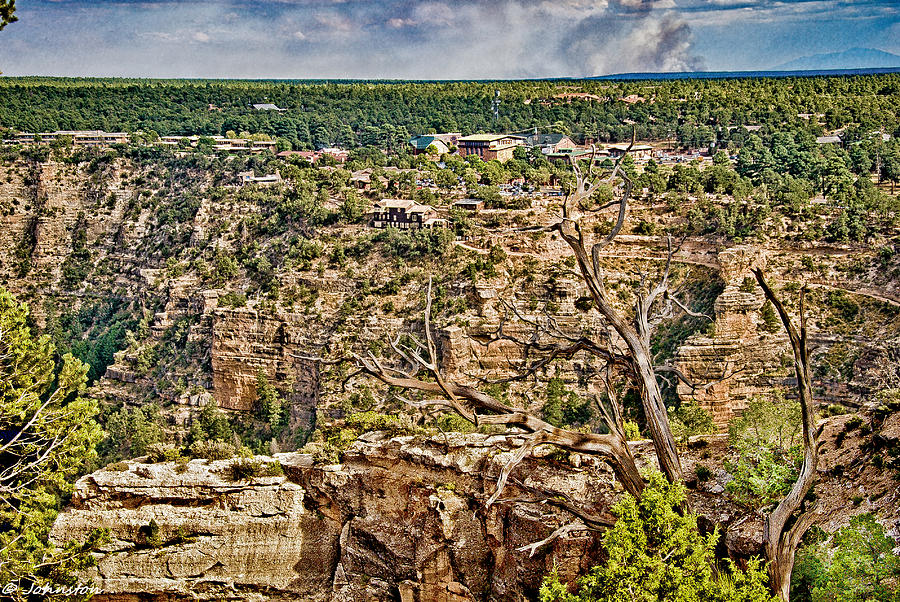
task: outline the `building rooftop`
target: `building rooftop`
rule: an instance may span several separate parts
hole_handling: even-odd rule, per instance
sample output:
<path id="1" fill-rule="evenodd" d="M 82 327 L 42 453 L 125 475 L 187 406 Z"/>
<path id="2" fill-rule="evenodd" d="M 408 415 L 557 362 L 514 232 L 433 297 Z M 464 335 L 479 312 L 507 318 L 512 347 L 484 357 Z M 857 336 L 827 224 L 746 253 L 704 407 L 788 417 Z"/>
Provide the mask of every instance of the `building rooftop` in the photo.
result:
<path id="1" fill-rule="evenodd" d="M 60 130 L 53 132 L 46 132 L 36 133 L 23 132 L 17 135 L 21 137 L 26 136 L 34 136 L 39 135 L 43 137 L 52 136 L 92 136 L 96 137 L 101 136 L 105 136 L 124 137 L 129 135 L 127 133 L 119 132 L 107 132 L 100 130 L 88 130 L 78 131 Z"/>
<path id="2" fill-rule="evenodd" d="M 418 150 L 422 150 L 423 151 L 433 144 L 437 143 L 446 144 L 442 139 L 435 135 L 420 135 L 414 137 L 409 140 L 409 144 Z"/>
<path id="3" fill-rule="evenodd" d="M 569 152 L 561 151 L 558 152 L 545 154 L 545 157 L 551 160 L 556 159 L 565 159 L 569 158 L 581 160 L 584 159 L 590 159 L 592 155 L 591 151 L 577 150 Z M 608 151 L 598 149 L 593 155 L 595 158 L 606 157 L 610 155 Z"/>
<path id="4" fill-rule="evenodd" d="M 420 204 L 412 200 L 400 199 L 383 199 L 376 202 L 373 207 L 375 210 L 396 209 L 404 209 L 408 212 L 413 213 L 419 213 L 434 210 L 431 206 Z"/>
<path id="5" fill-rule="evenodd" d="M 535 133 L 524 131 L 517 134 L 517 136 L 522 137 L 529 146 L 548 145 L 554 145 L 558 144 L 567 137 L 565 134 L 557 133 Z"/>
<path id="6" fill-rule="evenodd" d="M 397 208 L 408 209 L 415 205 L 415 201 L 403 199 L 382 199 L 374 204 L 374 206 L 382 209 Z"/>
<path id="7" fill-rule="evenodd" d="M 489 142 L 496 141 L 508 138 L 512 138 L 524 140 L 522 136 L 502 134 L 476 134 L 458 138 L 460 142 L 468 141 L 475 142 Z"/>
<path id="8" fill-rule="evenodd" d="M 631 147 L 631 151 L 641 151 L 652 150 L 652 147 L 650 145 L 642 144 L 636 144 Z M 615 150 L 626 151 L 628 148 L 628 144 L 616 144 L 614 145 L 609 145 L 608 148 Z"/>

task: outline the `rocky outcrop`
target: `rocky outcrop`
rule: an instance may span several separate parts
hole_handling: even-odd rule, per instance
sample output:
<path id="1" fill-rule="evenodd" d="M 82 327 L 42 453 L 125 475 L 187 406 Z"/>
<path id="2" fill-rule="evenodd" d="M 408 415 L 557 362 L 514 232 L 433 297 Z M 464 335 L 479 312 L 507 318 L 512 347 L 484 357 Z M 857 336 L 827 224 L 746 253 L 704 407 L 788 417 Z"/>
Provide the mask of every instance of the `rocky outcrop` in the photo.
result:
<path id="1" fill-rule="evenodd" d="M 347 451 L 342 465 L 319 469 L 292 465 L 290 456 L 282 460 L 287 474 L 305 487 L 308 497 L 319 502 L 318 510 L 340 527 L 340 560 L 336 570 L 335 592 L 352 600 L 398 599 L 413 601 L 516 600 L 534 596 L 544 574 L 556 563 L 564 575 L 576 575 L 597 560 L 597 540 L 587 532 L 554 543 L 533 558 L 518 548 L 546 537 L 567 519 L 557 511 L 537 504 L 498 504 L 486 509 L 485 500 L 493 491 L 497 475 L 513 453 L 508 441 L 498 436 L 449 434 L 446 438 L 423 439 L 410 437 L 383 440 L 379 434 L 371 434 Z M 578 468 L 547 458 L 531 458 L 516 472 L 525 484 L 567 493 L 576 501 L 599 511 L 614 499 L 620 491 L 611 472 L 605 466 L 583 465 Z M 512 486 L 508 496 L 526 496 Z"/>
<path id="2" fill-rule="evenodd" d="M 318 362 L 304 358 L 311 347 L 307 336 L 306 321 L 300 315 L 270 316 L 251 309 L 217 309 L 213 317 L 212 346 L 213 395 L 220 407 L 235 410 L 252 410 L 254 406 L 258 374 L 261 372 L 283 392 L 292 409 L 292 423 L 309 429 L 318 400 L 319 390 Z"/>
<path id="3" fill-rule="evenodd" d="M 270 599 L 270 592 L 289 591 L 312 598 L 329 585 L 328 559 L 336 547 L 333 538 L 316 536 L 320 521 L 304 507 L 304 489 L 282 477 L 267 477 L 248 482 L 232 482 L 228 477 L 230 461 L 211 462 L 194 460 L 180 473 L 173 463 L 152 465 L 130 462 L 127 470 L 103 470 L 79 480 L 70 510 L 62 513 L 54 526 L 53 537 L 60 539 L 83 539 L 93 528 L 108 528 L 112 538 L 92 575 L 105 592 L 97 599 L 110 601 L 135 600 L 146 594 L 169 600 L 191 599 L 195 594 L 209 600 L 237 600 Z M 314 563 L 299 575 L 294 566 L 302 558 L 315 558 L 322 562 L 317 573 Z"/>
<path id="4" fill-rule="evenodd" d="M 371 432 L 345 452 L 343 465 L 315 466 L 309 456 L 297 453 L 276 455 L 286 475 L 233 483 L 229 477 L 229 461 L 193 460 L 180 474 L 173 463 L 150 465 L 132 461 L 124 471 L 105 469 L 78 480 L 71 507 L 58 518 L 52 535 L 59 540 L 83 538 L 92 528 L 108 527 L 113 539 L 91 575 L 105 593 L 93 599 L 103 602 L 144 599 L 163 600 L 384 600 L 460 602 L 479 600 L 520 600 L 534 596 L 544 574 L 556 564 L 564 577 L 574 577 L 599 560 L 598 539 L 584 530 L 557 541 L 532 556 L 518 548 L 546 537 L 567 518 L 559 512 L 540 504 L 500 504 L 484 508 L 497 477 L 513 451 L 501 436 L 449 434 L 441 438 L 386 437 Z M 621 493 L 610 469 L 586 460 L 578 467 L 548 457 L 528 458 L 515 474 L 525 483 L 564 493 L 598 512 Z M 509 496 L 526 496 L 511 485 Z"/>
<path id="5" fill-rule="evenodd" d="M 378 432 L 365 434 L 346 451 L 341 465 L 319 465 L 308 454 L 292 453 L 257 460 L 280 462 L 285 475 L 232 481 L 229 461 L 192 460 L 185 468 L 172 463 L 151 465 L 133 461 L 79 479 L 70 507 L 61 513 L 53 528 L 54 540 L 83 539 L 93 528 L 109 528 L 112 540 L 89 575 L 104 592 L 97 602 L 200 600 L 302 600 L 314 602 L 396 601 L 427 602 L 517 601 L 535 598 L 543 576 L 555 566 L 563 579 L 571 580 L 602 560 L 599 534 L 577 529 L 530 554 L 521 547 L 542 540 L 572 518 L 545 503 L 529 503 L 535 488 L 566 497 L 595 515 L 604 512 L 623 492 L 610 469 L 590 456 L 561 456 L 546 447 L 537 447 L 513 473 L 502 499 L 490 508 L 485 506 L 499 475 L 521 440 L 482 434 L 390 438 Z M 851 515 L 874 511 L 891 534 L 900 534 L 900 498 L 892 470 L 874 465 L 872 453 L 890 459 L 900 447 L 900 413 L 876 419 L 868 415 L 862 429 L 846 415 L 823 422 L 817 494 L 821 527 L 830 532 L 846 524 Z M 685 474 L 690 482 L 689 503 L 702 529 L 720 528 L 727 552 L 738 559 L 760 554 L 764 514 L 732 502 L 724 489 L 731 478 L 722 462 L 731 455 L 725 435 L 695 439 L 681 455 Z M 631 443 L 639 465 L 653 464 L 652 444 L 648 441 Z M 701 464 L 712 478 L 696 479 Z"/>
<path id="6" fill-rule="evenodd" d="M 764 332 L 758 326 L 762 322 L 759 312 L 765 301 L 762 290 L 755 286 L 748 290 L 743 286 L 743 278 L 752 277 L 748 268 L 765 260 L 761 250 L 749 247 L 736 247 L 720 252 L 718 257 L 721 267 L 721 275 L 726 285 L 714 304 L 715 315 L 714 334 L 693 334 L 676 352 L 675 365 L 691 384 L 680 380 L 677 390 L 681 400 L 695 402 L 710 412 L 716 425 L 723 429 L 733 417 L 741 414 L 752 397 L 768 391 L 771 387 L 770 373 L 781 369 L 780 358 L 785 345 L 784 338 Z"/>

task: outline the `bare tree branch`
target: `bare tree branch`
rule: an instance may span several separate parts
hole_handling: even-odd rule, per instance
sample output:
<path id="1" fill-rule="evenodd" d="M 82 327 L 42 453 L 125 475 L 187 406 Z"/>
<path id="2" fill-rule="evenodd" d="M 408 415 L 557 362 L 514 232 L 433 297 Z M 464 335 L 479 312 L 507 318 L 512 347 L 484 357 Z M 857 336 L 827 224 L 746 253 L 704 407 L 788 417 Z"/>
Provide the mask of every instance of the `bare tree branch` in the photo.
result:
<path id="1" fill-rule="evenodd" d="M 517 551 L 523 552 L 528 550 L 529 554 L 529 557 L 533 557 L 537 550 L 551 543 L 557 539 L 574 531 L 584 530 L 586 529 L 585 525 L 580 522 L 576 522 L 565 525 L 557 529 L 546 538 L 540 541 L 536 542 L 517 548 Z"/>
<path id="2" fill-rule="evenodd" d="M 534 433 L 529 437 L 525 441 L 513 455 L 501 471 L 494 494 L 490 497 L 486 503 L 487 508 L 493 505 L 502 493 L 508 478 L 512 470 L 522 462 L 533 450 L 539 444 L 548 442 L 551 438 L 547 432 L 542 430 Z"/>

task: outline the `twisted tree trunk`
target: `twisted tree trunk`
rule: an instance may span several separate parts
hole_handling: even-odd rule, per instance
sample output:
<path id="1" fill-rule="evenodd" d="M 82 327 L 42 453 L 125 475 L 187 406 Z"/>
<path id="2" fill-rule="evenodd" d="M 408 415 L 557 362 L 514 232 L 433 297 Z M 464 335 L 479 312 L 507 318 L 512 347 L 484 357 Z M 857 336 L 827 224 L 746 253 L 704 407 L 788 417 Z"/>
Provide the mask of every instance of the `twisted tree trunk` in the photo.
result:
<path id="1" fill-rule="evenodd" d="M 788 494 L 766 518 L 763 535 L 764 551 L 769 562 L 768 569 L 771 589 L 775 595 L 785 602 L 789 601 L 791 577 L 796 550 L 803 535 L 813 523 L 816 517 L 811 510 L 801 513 L 790 528 L 786 528 L 789 520 L 800 508 L 804 499 L 814 482 L 817 465 L 817 432 L 814 421 L 814 410 L 805 318 L 805 287 L 800 291 L 800 330 L 798 334 L 785 308 L 766 281 L 761 270 L 754 267 L 753 272 L 766 297 L 775 307 L 788 334 L 792 346 L 799 398 L 801 406 L 804 456 L 800 474 Z"/>

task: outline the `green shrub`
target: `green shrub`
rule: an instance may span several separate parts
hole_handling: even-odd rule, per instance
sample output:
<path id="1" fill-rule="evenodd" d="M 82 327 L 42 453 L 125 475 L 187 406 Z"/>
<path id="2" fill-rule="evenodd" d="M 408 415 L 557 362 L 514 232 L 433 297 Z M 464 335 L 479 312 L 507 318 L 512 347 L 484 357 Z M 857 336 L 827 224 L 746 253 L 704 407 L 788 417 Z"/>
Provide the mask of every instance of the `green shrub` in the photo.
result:
<path id="1" fill-rule="evenodd" d="M 698 482 L 702 483 L 708 481 L 712 476 L 712 472 L 710 468 L 706 466 L 698 463 L 695 467 L 695 471 Z"/>
<path id="2" fill-rule="evenodd" d="M 839 530 L 829 538 L 821 537 L 798 550 L 797 559 L 792 576 L 791 602 L 894 602 L 900 598 L 900 558 L 893 553 L 894 541 L 884 533 L 884 529 L 872 514 L 862 514 L 851 519 L 849 525 Z"/>
<path id="3" fill-rule="evenodd" d="M 388 254 L 406 259 L 413 259 L 423 257 L 441 257 L 451 248 L 455 236 L 451 230 L 444 228 L 407 230 L 402 231 L 395 228 L 386 228 L 376 235 L 374 241 L 385 243 L 385 248 Z"/>
<path id="4" fill-rule="evenodd" d="M 556 375 L 548 381 L 546 392 L 546 400 L 542 409 L 542 415 L 545 420 L 556 427 L 565 427 L 580 426 L 589 422 L 594 414 L 589 400 L 580 398 L 575 392 L 566 389 L 564 381 Z"/>
<path id="5" fill-rule="evenodd" d="M 241 308 L 246 306 L 247 298 L 243 292 L 234 292 L 230 291 L 219 297 L 219 304 L 226 307 L 235 308 Z"/>
<path id="6" fill-rule="evenodd" d="M 259 475 L 262 469 L 262 463 L 256 460 L 241 458 L 232 462 L 229 466 L 229 473 L 231 481 L 238 481 L 249 480 Z"/>
<path id="7" fill-rule="evenodd" d="M 474 433 L 478 430 L 476 426 L 466 419 L 454 412 L 448 412 L 438 416 L 426 425 L 437 429 L 442 432 Z"/>
<path id="8" fill-rule="evenodd" d="M 864 422 L 862 417 L 856 415 L 847 420 L 844 426 L 844 431 L 848 433 L 858 429 L 862 426 Z"/>
<path id="9" fill-rule="evenodd" d="M 366 411 L 349 415 L 345 420 L 345 425 L 350 428 L 357 430 L 361 434 L 365 432 L 377 431 L 382 430 L 391 431 L 397 426 L 398 422 L 396 417 L 372 411 Z"/>
<path id="10" fill-rule="evenodd" d="M 181 459 L 181 449 L 173 444 L 155 443 L 147 447 L 147 463 L 173 462 Z"/>
<path id="11" fill-rule="evenodd" d="M 725 487 L 740 503 L 755 507 L 765 507 L 778 501 L 789 492 L 799 473 L 798 467 L 802 457 L 798 449 L 789 454 L 778 454 L 769 449 L 764 448 L 751 453 L 744 453 L 737 462 L 726 462 L 725 467 L 734 477 Z"/>
<path id="12" fill-rule="evenodd" d="M 220 441 L 203 440 L 192 443 L 189 449 L 189 453 L 192 458 L 204 459 L 212 461 L 228 459 L 237 455 L 237 450 L 230 444 Z"/>
<path id="13" fill-rule="evenodd" d="M 191 533 L 180 525 L 176 530 L 173 538 L 167 542 L 167 545 L 175 545 L 194 542 L 197 540 L 197 536 Z"/>
<path id="14" fill-rule="evenodd" d="M 623 424 L 625 435 L 627 440 L 632 441 L 637 441 L 643 439 L 639 427 L 637 423 L 633 421 L 625 421 Z"/>
<path id="15" fill-rule="evenodd" d="M 669 419 L 672 432 L 676 439 L 687 445 L 689 438 L 697 435 L 714 433 L 716 429 L 711 413 L 697 404 L 691 402 L 683 404 L 676 410 L 669 410 Z"/>
<path id="16" fill-rule="evenodd" d="M 159 548 L 164 544 L 161 535 L 161 531 L 159 526 L 155 519 L 151 519 L 148 524 L 139 528 L 139 533 L 143 538 L 145 546 L 146 545 L 153 548 Z"/>
<path id="17" fill-rule="evenodd" d="M 574 303 L 575 308 L 582 312 L 586 312 L 590 310 L 593 305 L 593 298 L 589 296 L 584 296 L 576 299 Z"/>
<path id="18" fill-rule="evenodd" d="M 283 475 L 283 469 L 279 462 L 266 462 L 251 458 L 241 458 L 233 461 L 229 466 L 229 476 L 232 481 L 244 481 L 259 477 L 275 476 L 279 476 Z"/>
<path id="19" fill-rule="evenodd" d="M 626 494 L 612 509 L 617 521 L 603 536 L 603 545 L 608 557 L 606 563 L 592 568 L 589 573 L 578 580 L 579 591 L 572 595 L 560 581 L 555 571 L 545 578 L 539 594 L 539 602 L 623 602 L 659 600 L 691 602 L 772 602 L 766 583 L 766 572 L 758 558 L 750 559 L 746 573 L 728 561 L 718 571 L 715 549 L 719 537 L 718 530 L 705 537 L 699 533 L 696 515 L 684 513 L 685 489 L 681 483 L 670 484 L 660 472 L 649 474 L 649 482 L 640 500 Z"/>
<path id="20" fill-rule="evenodd" d="M 124 461 L 120 461 L 108 465 L 106 468 L 107 470 L 121 472 L 128 471 L 130 467 L 128 463 Z"/>
<path id="21" fill-rule="evenodd" d="M 255 411 L 257 418 L 266 423 L 270 435 L 276 438 L 287 424 L 289 406 L 283 404 L 281 397 L 275 387 L 269 381 L 265 373 L 260 369 L 257 374 Z"/>
<path id="22" fill-rule="evenodd" d="M 778 332 L 781 327 L 781 322 L 771 302 L 767 300 L 760 310 L 760 317 L 763 322 L 763 330 L 771 333 Z"/>
<path id="23" fill-rule="evenodd" d="M 192 421 L 189 433 L 189 441 L 193 442 L 205 440 L 220 441 L 230 441 L 233 437 L 233 430 L 228 419 L 215 403 L 207 403 L 201 410 L 199 418 Z"/>
<path id="24" fill-rule="evenodd" d="M 94 266 L 91 260 L 91 254 L 87 244 L 86 223 L 83 211 L 78 216 L 72 235 L 72 252 L 66 258 L 62 265 L 62 284 L 68 289 L 75 289 L 83 282 Z"/>
<path id="25" fill-rule="evenodd" d="M 284 474 L 283 468 L 281 464 L 277 462 L 270 462 L 264 464 L 261 476 L 283 476 Z"/>
<path id="26" fill-rule="evenodd" d="M 845 406 L 840 404 L 829 404 L 825 409 L 821 411 L 822 417 L 828 417 L 835 416 L 844 415 L 848 414 L 851 410 Z"/>
<path id="27" fill-rule="evenodd" d="M 799 444 L 800 422 L 800 406 L 797 401 L 785 399 L 780 393 L 770 397 L 752 399 L 743 415 L 729 424 L 729 442 L 737 453 L 737 461 L 725 461 L 725 467 L 734 477 L 726 487 L 740 502 L 753 506 L 766 506 L 782 498 L 790 489 L 797 477 L 802 459 L 802 448 Z"/>
<path id="28" fill-rule="evenodd" d="M 826 295 L 825 300 L 827 305 L 833 309 L 841 319 L 847 322 L 854 322 L 858 316 L 860 311 L 860 307 L 856 302 L 849 298 L 847 294 L 841 290 L 830 290 Z"/>
<path id="29" fill-rule="evenodd" d="M 640 220 L 633 230 L 635 234 L 641 235 L 645 235 L 649 236 L 654 234 L 656 227 L 654 223 L 643 220 Z"/>

